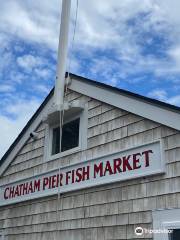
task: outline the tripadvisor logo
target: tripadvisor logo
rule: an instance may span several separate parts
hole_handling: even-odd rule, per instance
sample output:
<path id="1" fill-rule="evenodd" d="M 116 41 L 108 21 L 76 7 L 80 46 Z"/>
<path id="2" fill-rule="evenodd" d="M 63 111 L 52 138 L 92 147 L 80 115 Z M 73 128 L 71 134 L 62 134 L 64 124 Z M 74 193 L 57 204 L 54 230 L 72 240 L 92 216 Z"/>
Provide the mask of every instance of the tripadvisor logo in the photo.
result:
<path id="1" fill-rule="evenodd" d="M 135 230 L 134 229 L 136 235 L 138 236 L 142 236 L 144 234 L 153 234 L 151 233 L 156 234 L 169 234 L 173 232 L 173 230 L 171 229 L 149 229 L 143 228 L 139 226 L 140 227 L 136 227 Z"/>
<path id="2" fill-rule="evenodd" d="M 141 227 L 136 227 L 135 229 L 135 233 L 138 237 L 139 236 L 143 235 L 143 228 Z"/>

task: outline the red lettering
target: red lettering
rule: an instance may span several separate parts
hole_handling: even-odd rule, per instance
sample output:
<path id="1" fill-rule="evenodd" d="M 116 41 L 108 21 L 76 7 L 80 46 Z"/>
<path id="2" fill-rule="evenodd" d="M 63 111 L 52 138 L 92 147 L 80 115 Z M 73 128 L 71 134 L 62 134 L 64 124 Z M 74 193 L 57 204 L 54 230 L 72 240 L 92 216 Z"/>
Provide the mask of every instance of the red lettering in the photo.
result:
<path id="1" fill-rule="evenodd" d="M 82 176 L 82 168 L 78 168 L 76 171 L 76 182 L 78 182 L 82 181 L 83 177 Z"/>
<path id="2" fill-rule="evenodd" d="M 59 181 L 60 175 L 58 174 L 57 176 L 56 187 L 60 186 L 59 185 Z"/>
<path id="3" fill-rule="evenodd" d="M 126 169 L 131 170 L 133 170 L 130 164 L 129 165 L 129 160 L 131 156 L 131 155 L 127 156 L 128 157 L 124 156 L 123 159 L 123 172 L 127 171 L 126 170 Z"/>
<path id="4" fill-rule="evenodd" d="M 20 184 L 19 186 L 19 190 L 20 196 L 22 195 L 23 185 L 24 184 Z"/>
<path id="5" fill-rule="evenodd" d="M 72 183 L 76 182 L 75 181 L 75 170 L 72 170 Z"/>
<path id="6" fill-rule="evenodd" d="M 34 193 L 37 189 L 37 191 L 40 191 L 40 179 L 36 180 L 34 182 Z"/>
<path id="7" fill-rule="evenodd" d="M 9 198 L 14 198 L 14 186 L 12 187 L 10 187 L 10 191 Z"/>
<path id="8" fill-rule="evenodd" d="M 62 186 L 63 173 L 61 173 L 57 175 L 56 187 L 61 186 Z"/>
<path id="9" fill-rule="evenodd" d="M 82 181 L 87 180 L 89 179 L 90 167 L 91 166 L 86 166 L 88 167 L 83 167 L 82 177 Z M 86 170 L 86 168 L 87 168 L 87 169 Z"/>
<path id="10" fill-rule="evenodd" d="M 28 195 L 30 193 L 34 193 L 33 192 L 32 180 L 29 185 L 28 191 Z"/>
<path id="11" fill-rule="evenodd" d="M 113 173 L 110 162 L 108 161 L 107 160 L 104 172 L 104 177 L 106 174 L 106 172 L 109 172 L 109 175 L 112 175 Z"/>
<path id="12" fill-rule="evenodd" d="M 28 188 L 28 183 L 24 183 L 23 186 L 23 195 L 29 193 L 27 192 Z"/>
<path id="13" fill-rule="evenodd" d="M 51 189 L 52 183 L 52 176 L 50 176 L 49 179 L 48 189 Z"/>
<path id="14" fill-rule="evenodd" d="M 8 199 L 9 197 L 9 193 L 8 195 L 9 191 L 9 187 L 7 187 L 4 192 L 4 199 Z M 8 190 L 8 194 L 7 192 Z"/>
<path id="15" fill-rule="evenodd" d="M 96 178 L 96 175 L 100 173 L 100 177 L 104 176 L 103 175 L 103 162 L 100 162 L 99 165 L 94 164 L 94 178 Z"/>
<path id="16" fill-rule="evenodd" d="M 143 154 L 141 155 L 145 155 L 145 167 L 148 167 L 149 165 L 149 154 L 154 152 L 152 150 L 148 150 L 141 153 Z"/>
<path id="17" fill-rule="evenodd" d="M 46 187 L 49 183 L 49 179 L 50 178 L 47 177 L 43 178 L 43 189 L 44 191 Z"/>
<path id="18" fill-rule="evenodd" d="M 55 188 L 56 187 L 57 175 L 54 175 L 50 178 L 52 178 L 52 186 L 50 187 Z"/>
<path id="19" fill-rule="evenodd" d="M 66 185 L 70 184 L 69 183 L 70 175 L 68 175 L 72 172 L 71 171 L 67 171 L 69 172 L 66 172 Z"/>
<path id="20" fill-rule="evenodd" d="M 141 156 L 141 153 L 135 153 L 137 154 L 133 154 L 133 169 L 137 169 L 141 168 L 141 165 L 137 165 L 139 164 L 139 161 L 140 159 L 136 157 Z"/>
<path id="21" fill-rule="evenodd" d="M 17 185 L 15 189 L 14 196 L 14 197 L 19 196 L 19 186 Z"/>
<path id="22" fill-rule="evenodd" d="M 62 182 L 63 178 L 63 173 L 60 173 L 60 186 L 63 186 Z"/>
<path id="23" fill-rule="evenodd" d="M 122 172 L 121 168 L 120 167 L 122 163 L 122 162 L 121 158 L 117 158 L 119 159 L 114 159 L 114 173 L 115 175 L 118 171 L 118 173 Z"/>

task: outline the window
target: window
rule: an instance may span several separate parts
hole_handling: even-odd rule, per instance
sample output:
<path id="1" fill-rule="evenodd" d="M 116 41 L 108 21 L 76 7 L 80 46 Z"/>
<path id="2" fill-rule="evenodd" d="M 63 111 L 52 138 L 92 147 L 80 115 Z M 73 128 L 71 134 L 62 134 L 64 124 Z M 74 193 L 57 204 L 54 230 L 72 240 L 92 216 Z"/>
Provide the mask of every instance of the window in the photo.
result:
<path id="1" fill-rule="evenodd" d="M 62 133 L 61 148 L 61 152 L 63 152 L 74 148 L 79 146 L 79 132 L 80 122 L 80 118 L 78 118 L 76 119 L 71 121 L 64 124 L 62 128 Z M 52 129 L 52 155 L 57 154 L 60 152 L 60 128 L 59 126 Z"/>
<path id="2" fill-rule="evenodd" d="M 61 150 L 60 147 L 60 130 L 59 126 L 60 120 L 60 112 L 56 111 L 48 114 L 45 119 L 46 127 L 44 147 L 44 161 L 48 161 L 62 157 L 73 153 L 87 149 L 87 134 L 88 112 L 88 103 L 83 103 L 82 106 L 78 102 L 74 102 L 75 106 L 71 106 L 69 109 L 64 111 L 64 123 L 62 129 L 62 133 Z"/>
<path id="3" fill-rule="evenodd" d="M 167 232 L 161 233 L 157 234 L 159 233 L 154 234 L 153 239 L 156 240 L 180 240 L 180 208 L 175 208 L 177 209 L 173 209 L 157 210 L 153 211 L 153 229 L 167 230 Z"/>
<path id="4" fill-rule="evenodd" d="M 172 240 L 180 240 L 180 229 L 173 229 L 173 232 L 170 234 L 169 239 Z"/>

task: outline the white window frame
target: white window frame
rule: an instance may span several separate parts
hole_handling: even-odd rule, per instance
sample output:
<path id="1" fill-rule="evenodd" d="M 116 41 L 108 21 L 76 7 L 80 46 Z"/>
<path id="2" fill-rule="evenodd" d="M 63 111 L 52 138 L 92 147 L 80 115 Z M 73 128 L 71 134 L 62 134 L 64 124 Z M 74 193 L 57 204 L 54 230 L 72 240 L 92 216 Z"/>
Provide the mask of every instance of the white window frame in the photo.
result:
<path id="1" fill-rule="evenodd" d="M 59 126 L 59 124 L 54 124 L 52 125 L 46 124 L 45 136 L 44 149 L 44 161 L 49 161 L 63 157 L 83 150 L 87 149 L 87 128 L 88 114 L 87 105 L 85 105 L 85 108 L 80 112 L 75 115 L 73 114 L 71 118 L 71 116 L 66 120 L 62 123 L 64 124 L 74 120 L 78 118 L 80 118 L 79 131 L 79 144 L 77 147 L 52 155 L 52 145 L 53 129 Z"/>
<path id="2" fill-rule="evenodd" d="M 154 230 L 159 229 L 167 229 L 165 230 L 172 229 L 180 229 L 180 209 L 167 209 L 165 210 L 159 210 L 153 211 L 153 228 Z M 154 234 L 154 240 L 170 240 L 167 232 L 162 234 Z"/>

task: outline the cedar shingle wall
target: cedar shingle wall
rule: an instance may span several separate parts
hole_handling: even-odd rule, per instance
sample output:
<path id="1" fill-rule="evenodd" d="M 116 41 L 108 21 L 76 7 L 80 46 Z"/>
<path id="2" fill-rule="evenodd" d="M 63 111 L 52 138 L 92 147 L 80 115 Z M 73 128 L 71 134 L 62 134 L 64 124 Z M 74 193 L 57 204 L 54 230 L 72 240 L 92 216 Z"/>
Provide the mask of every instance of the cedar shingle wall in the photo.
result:
<path id="1" fill-rule="evenodd" d="M 174 130 L 122 110 L 113 107 L 74 92 L 69 92 L 67 98 L 71 101 L 78 99 L 88 102 L 88 149 L 83 153 L 75 153 L 60 160 L 55 160 L 48 162 L 43 162 L 45 127 L 43 124 L 36 130 L 40 133 L 36 141 L 29 140 L 22 149 L 9 167 L 0 181 L 1 183 L 6 183 L 38 174 L 44 171 L 58 167 L 59 164 L 64 165 L 81 161 L 85 158 L 95 158 L 107 153 L 114 152 L 157 140 L 163 137 L 165 148 L 166 174 L 130 180 L 68 193 L 62 195 L 57 202 L 57 196 L 34 200 L 0 208 L 0 229 L 4 229 L 7 235 L 5 239 L 12 240 L 30 239 L 43 240 L 57 239 L 68 240 L 96 240 L 138 239 L 134 233 L 134 228 L 140 225 L 148 228 L 152 228 L 152 210 L 160 208 L 180 208 L 180 133 Z M 143 239 L 152 239 L 152 236 L 146 235 Z M 60 231 L 56 231 L 57 227 Z"/>

